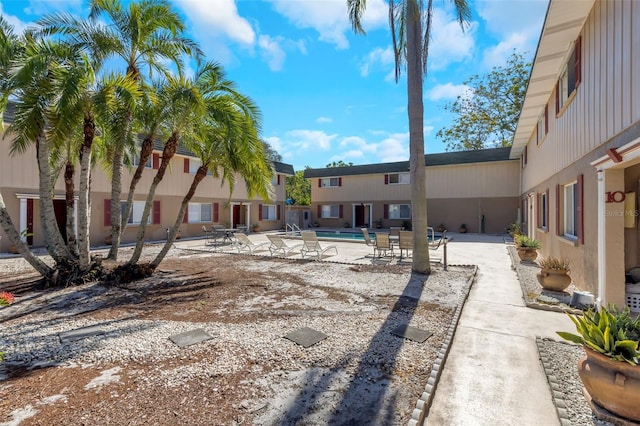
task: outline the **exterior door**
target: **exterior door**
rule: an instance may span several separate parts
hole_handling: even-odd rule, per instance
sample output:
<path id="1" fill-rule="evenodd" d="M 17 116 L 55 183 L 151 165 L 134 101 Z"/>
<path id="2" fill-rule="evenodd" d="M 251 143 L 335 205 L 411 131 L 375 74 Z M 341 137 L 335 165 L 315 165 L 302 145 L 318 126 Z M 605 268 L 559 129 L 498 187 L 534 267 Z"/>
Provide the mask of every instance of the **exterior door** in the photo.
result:
<path id="1" fill-rule="evenodd" d="M 355 214 L 354 223 L 355 221 L 354 227 L 364 227 L 365 223 L 365 206 L 361 204 L 362 205 L 356 205 L 355 208 Z"/>
<path id="2" fill-rule="evenodd" d="M 27 228 L 27 235 L 26 241 L 28 245 L 33 245 L 33 231 L 34 209 L 34 199 L 27 199 L 27 212 L 26 217 L 27 225 L 26 230 Z"/>
<path id="3" fill-rule="evenodd" d="M 57 225 L 63 238 L 65 242 L 67 242 L 66 225 L 66 200 L 53 200 L 54 208 L 54 212 L 56 220 Z"/>
<path id="4" fill-rule="evenodd" d="M 233 206 L 233 212 L 232 217 L 233 223 L 231 224 L 231 228 L 235 228 L 239 223 L 240 225 L 241 211 L 241 206 L 237 204 Z"/>

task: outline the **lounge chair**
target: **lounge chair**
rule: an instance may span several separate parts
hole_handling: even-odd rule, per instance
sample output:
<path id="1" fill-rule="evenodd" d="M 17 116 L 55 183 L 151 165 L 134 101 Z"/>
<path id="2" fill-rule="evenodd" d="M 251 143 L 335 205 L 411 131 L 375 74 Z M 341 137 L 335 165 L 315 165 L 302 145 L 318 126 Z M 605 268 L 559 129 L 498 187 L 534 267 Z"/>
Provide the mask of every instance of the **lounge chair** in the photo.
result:
<path id="1" fill-rule="evenodd" d="M 403 257 L 403 250 L 406 251 L 406 257 L 410 257 L 409 251 L 413 249 L 413 236 L 412 231 L 408 231 L 400 230 L 399 235 L 398 246 L 400 250 L 400 259 L 404 258 Z"/>
<path id="2" fill-rule="evenodd" d="M 269 250 L 266 246 L 270 244 L 269 242 L 254 243 L 246 234 L 240 233 L 236 233 L 235 238 L 236 236 L 236 245 L 239 253 L 243 251 L 248 251 L 250 255 L 261 249 L 264 250 Z"/>
<path id="3" fill-rule="evenodd" d="M 377 257 L 382 257 L 384 252 L 384 256 L 386 256 L 387 252 L 391 252 L 391 257 L 394 257 L 394 251 L 389 236 L 389 234 L 385 233 L 375 233 L 375 237 L 374 258 L 377 252 Z"/>
<path id="4" fill-rule="evenodd" d="M 281 252 L 284 257 L 288 256 L 292 252 L 299 251 L 303 244 L 297 244 L 292 246 L 288 246 L 285 242 L 279 235 L 271 234 L 267 234 L 267 238 L 268 238 L 271 244 L 269 250 L 272 256 L 276 253 Z"/>
<path id="5" fill-rule="evenodd" d="M 363 235 L 364 239 L 365 242 L 367 246 L 375 246 L 375 240 L 372 240 L 370 236 L 369 232 L 367 228 L 361 228 L 361 231 Z"/>
<path id="6" fill-rule="evenodd" d="M 302 231 L 301 234 L 303 241 L 303 245 L 301 249 L 301 254 L 303 258 L 310 253 L 316 253 L 317 257 L 317 261 L 321 259 L 324 253 L 330 250 L 334 250 L 336 255 L 338 254 L 337 247 L 334 245 L 322 247 L 317 237 L 316 231 Z"/>

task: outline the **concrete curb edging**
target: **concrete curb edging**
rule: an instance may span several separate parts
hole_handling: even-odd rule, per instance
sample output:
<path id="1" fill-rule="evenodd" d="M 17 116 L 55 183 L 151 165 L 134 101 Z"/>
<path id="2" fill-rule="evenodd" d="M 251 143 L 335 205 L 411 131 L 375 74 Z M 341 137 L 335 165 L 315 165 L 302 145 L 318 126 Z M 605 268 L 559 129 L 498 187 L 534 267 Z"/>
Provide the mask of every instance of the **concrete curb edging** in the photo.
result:
<path id="1" fill-rule="evenodd" d="M 543 369 L 551 390 L 552 398 L 561 426 L 570 426 L 571 422 L 568 417 L 568 413 L 566 409 L 566 404 L 564 400 L 564 396 L 560 389 L 557 379 L 553 373 L 547 353 L 542 346 L 543 338 L 539 336 L 536 336 L 536 344 L 538 349 L 539 357 L 541 361 Z M 550 338 L 545 340 L 551 340 Z"/>
<path id="2" fill-rule="evenodd" d="M 412 418 L 408 421 L 408 426 L 414 426 L 423 425 L 424 421 L 427 416 L 433 400 L 437 386 L 448 356 L 462 311 L 465 304 L 478 271 L 477 265 L 473 265 L 474 267 L 473 271 L 467 282 L 467 290 L 461 297 L 455 313 L 452 318 L 449 328 L 437 357 L 433 364 L 431 372 L 423 393 L 418 400 L 412 414 Z"/>

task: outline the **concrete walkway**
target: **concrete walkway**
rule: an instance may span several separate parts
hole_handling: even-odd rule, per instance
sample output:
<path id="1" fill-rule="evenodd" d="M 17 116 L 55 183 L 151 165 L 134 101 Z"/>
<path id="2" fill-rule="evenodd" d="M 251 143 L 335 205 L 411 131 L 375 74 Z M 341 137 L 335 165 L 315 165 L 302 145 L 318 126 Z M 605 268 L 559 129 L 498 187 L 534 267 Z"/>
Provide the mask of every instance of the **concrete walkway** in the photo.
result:
<path id="1" fill-rule="evenodd" d="M 561 340 L 554 332 L 561 330 L 572 331 L 576 328 L 566 315 L 526 308 L 516 274 L 512 269 L 503 236 L 493 236 L 470 234 L 452 234 L 453 241 L 448 245 L 448 264 L 479 265 L 478 274 L 462 313 L 449 355 L 436 390 L 434 400 L 425 424 L 436 426 L 463 425 L 467 426 L 486 425 L 550 426 L 559 424 L 548 383 L 539 359 L 535 337 L 540 336 Z M 343 242 L 330 242 L 338 247 L 338 255 L 324 258 L 325 261 L 371 264 L 373 249 L 361 243 Z M 253 234 L 250 238 L 256 242 L 268 240 L 264 234 Z M 202 240 L 180 242 L 179 246 L 202 245 Z M 442 257 L 440 250 L 431 254 Z"/>
<path id="2" fill-rule="evenodd" d="M 477 279 L 465 304 L 449 355 L 436 390 L 434 400 L 425 424 L 437 426 L 448 425 L 528 425 L 543 426 L 559 424 L 548 383 L 540 362 L 535 341 L 536 336 L 548 337 L 560 340 L 554 332 L 561 330 L 574 331 L 574 325 L 565 314 L 530 309 L 525 307 L 516 274 L 511 268 L 511 263 L 502 238 L 494 238 L 492 244 L 490 238 L 470 235 L 465 242 L 460 238 L 450 245 L 450 263 L 473 263 L 479 266 Z"/>

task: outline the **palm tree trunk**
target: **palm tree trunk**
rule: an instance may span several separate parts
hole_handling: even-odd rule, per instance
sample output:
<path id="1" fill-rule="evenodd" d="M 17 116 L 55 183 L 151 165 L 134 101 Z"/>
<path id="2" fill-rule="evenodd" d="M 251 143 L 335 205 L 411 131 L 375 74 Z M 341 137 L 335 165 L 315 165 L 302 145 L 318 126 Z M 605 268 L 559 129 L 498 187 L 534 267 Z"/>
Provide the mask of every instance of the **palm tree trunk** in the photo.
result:
<path id="1" fill-rule="evenodd" d="M 179 133 L 173 133 L 169 138 L 166 143 L 163 150 L 162 161 L 158 170 L 149 189 L 138 232 L 134 252 L 128 263 L 132 265 L 136 263 L 139 259 L 144 245 L 144 240 L 146 228 L 157 186 L 162 180 L 167 169 L 171 159 L 176 153 L 179 142 Z"/>
<path id="2" fill-rule="evenodd" d="M 11 243 L 16 246 L 19 252 L 28 263 L 33 266 L 36 271 L 46 278 L 51 276 L 53 272 L 53 269 L 43 262 L 31 252 L 27 244 L 21 240 L 19 232 L 16 229 L 7 211 L 1 192 L 0 193 L 0 226 Z"/>
<path id="3" fill-rule="evenodd" d="M 81 267 L 83 268 L 88 266 L 90 262 L 90 238 L 89 234 L 90 224 L 90 190 L 91 168 L 91 156 L 92 146 L 95 134 L 95 124 L 92 117 L 85 117 L 84 122 L 84 139 L 79 154 L 80 169 L 79 184 L 78 226 L 78 244 Z"/>
<path id="4" fill-rule="evenodd" d="M 78 250 L 75 229 L 75 214 L 74 210 L 75 204 L 75 186 L 74 182 L 75 172 L 75 166 L 68 160 L 65 166 L 64 180 L 65 184 L 65 194 L 66 216 L 66 225 L 67 247 L 74 256 L 78 256 Z"/>
<path id="5" fill-rule="evenodd" d="M 407 0 L 406 14 L 407 42 L 407 71 L 408 109 L 410 140 L 410 164 L 413 240 L 413 252 L 412 271 L 423 274 L 431 272 L 427 235 L 427 217 L 424 142 L 424 131 L 423 124 L 424 118 L 423 91 L 422 40 L 422 30 L 420 10 L 417 0 Z"/>
<path id="6" fill-rule="evenodd" d="M 151 266 L 154 270 L 160 264 L 170 249 L 174 241 L 179 229 L 189 202 L 192 198 L 200 182 L 207 176 L 208 166 L 204 165 L 198 168 L 198 170 L 195 175 L 189 190 L 183 199 L 180 210 L 172 228 L 171 228 L 166 242 L 164 246 L 156 257 L 151 263 Z"/>
<path id="7" fill-rule="evenodd" d="M 137 185 L 141 178 L 147 161 L 153 152 L 153 136 L 151 135 L 144 139 L 141 147 L 139 163 L 134 174 L 130 185 L 124 214 L 123 214 L 121 222 L 121 229 L 125 230 L 133 207 L 133 199 Z"/>
<path id="8" fill-rule="evenodd" d="M 55 217 L 52 192 L 52 175 L 49 163 L 51 153 L 49 145 L 42 133 L 36 139 L 36 152 L 39 169 L 39 177 L 41 184 L 39 185 L 40 207 L 40 218 L 43 229 L 46 247 L 48 252 L 57 263 L 67 263 L 73 260 L 73 256 L 66 246 L 58 227 Z"/>
<path id="9" fill-rule="evenodd" d="M 111 200 L 111 222 L 112 244 L 108 255 L 108 259 L 117 260 L 118 252 L 121 239 L 122 228 L 121 225 L 121 211 L 120 200 L 122 188 L 122 170 L 124 155 L 123 148 L 115 147 L 112 159 Z"/>

